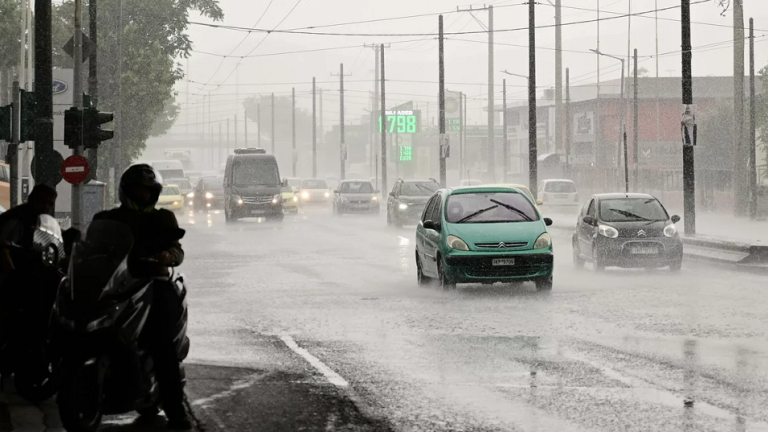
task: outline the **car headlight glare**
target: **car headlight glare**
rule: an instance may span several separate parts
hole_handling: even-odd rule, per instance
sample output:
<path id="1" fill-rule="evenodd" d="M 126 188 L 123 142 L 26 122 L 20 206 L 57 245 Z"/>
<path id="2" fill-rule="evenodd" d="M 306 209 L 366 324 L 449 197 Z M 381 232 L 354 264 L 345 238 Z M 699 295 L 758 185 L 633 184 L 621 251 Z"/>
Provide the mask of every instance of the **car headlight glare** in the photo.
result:
<path id="1" fill-rule="evenodd" d="M 453 235 L 449 235 L 446 240 L 448 247 L 455 250 L 468 251 L 470 250 L 467 244 L 461 239 Z"/>
<path id="2" fill-rule="evenodd" d="M 327 198 L 330 197 L 330 193 L 329 192 L 325 192 L 324 196 Z"/>
<path id="3" fill-rule="evenodd" d="M 598 229 L 599 234 L 605 237 L 610 238 L 617 238 L 619 234 L 617 230 L 614 228 L 610 226 L 606 225 L 600 225 L 599 224 Z"/>
<path id="4" fill-rule="evenodd" d="M 675 237 L 678 233 L 676 226 L 673 224 L 669 224 L 671 225 L 667 225 L 664 229 L 663 232 L 666 237 Z"/>
<path id="5" fill-rule="evenodd" d="M 378 201 L 378 197 L 374 196 L 373 196 L 371 200 L 373 201 L 371 202 L 376 202 Z"/>
<path id="6" fill-rule="evenodd" d="M 406 204 L 403 203 L 399 204 L 398 208 L 401 210 L 406 210 L 408 209 L 408 205 Z"/>
<path id="7" fill-rule="evenodd" d="M 533 249 L 542 249 L 550 247 L 552 245 L 551 238 L 550 234 L 546 233 L 542 233 L 537 239 L 534 244 Z"/>
<path id="8" fill-rule="evenodd" d="M 210 192 L 206 192 L 205 196 L 207 200 L 208 199 L 211 199 L 215 196 Z"/>
<path id="9" fill-rule="evenodd" d="M 194 198 L 194 192 L 189 192 L 187 195 L 188 198 Z"/>
<path id="10" fill-rule="evenodd" d="M 305 199 L 308 199 L 309 197 L 309 193 L 305 191 L 301 193 L 301 197 Z M 327 197 L 327 194 L 326 195 Z"/>
<path id="11" fill-rule="evenodd" d="M 282 202 L 282 195 L 280 194 L 278 194 L 274 196 L 273 195 L 272 204 L 277 204 Z"/>
<path id="12" fill-rule="evenodd" d="M 295 196 L 294 194 L 293 200 L 294 202 L 298 202 L 298 196 Z"/>
<path id="13" fill-rule="evenodd" d="M 179 201 L 174 201 L 173 204 L 174 206 L 179 204 Z"/>

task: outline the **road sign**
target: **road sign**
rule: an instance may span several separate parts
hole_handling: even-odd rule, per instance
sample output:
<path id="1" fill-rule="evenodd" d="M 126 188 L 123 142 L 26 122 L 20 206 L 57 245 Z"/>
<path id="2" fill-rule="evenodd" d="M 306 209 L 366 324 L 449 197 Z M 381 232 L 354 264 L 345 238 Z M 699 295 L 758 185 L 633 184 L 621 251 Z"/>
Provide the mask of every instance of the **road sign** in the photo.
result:
<path id="1" fill-rule="evenodd" d="M 31 173 L 36 182 L 41 182 L 43 179 L 36 174 L 36 167 L 39 163 L 43 167 L 44 171 L 49 173 L 52 177 L 51 185 L 56 185 L 61 182 L 62 178 L 60 170 L 55 169 L 63 164 L 63 157 L 58 151 L 54 150 L 40 151 L 39 150 L 35 156 L 36 161 L 31 164 Z"/>
<path id="2" fill-rule="evenodd" d="M 89 39 L 85 33 L 83 33 L 82 38 L 82 63 L 89 59 L 90 55 L 95 47 L 95 44 Z M 74 36 L 61 48 L 69 55 L 74 58 Z"/>
<path id="3" fill-rule="evenodd" d="M 61 166 L 61 174 L 64 180 L 71 184 L 78 184 L 83 182 L 87 178 L 89 171 L 88 161 L 85 157 L 77 155 L 73 155 L 64 160 Z"/>

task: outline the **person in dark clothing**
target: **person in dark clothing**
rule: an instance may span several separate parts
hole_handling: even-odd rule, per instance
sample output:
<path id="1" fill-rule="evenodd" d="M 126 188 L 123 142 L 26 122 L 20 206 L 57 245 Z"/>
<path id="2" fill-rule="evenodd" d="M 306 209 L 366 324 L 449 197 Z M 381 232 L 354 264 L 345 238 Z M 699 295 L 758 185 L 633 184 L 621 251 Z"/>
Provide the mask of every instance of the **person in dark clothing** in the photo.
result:
<path id="1" fill-rule="evenodd" d="M 128 259 L 128 269 L 134 277 L 155 277 L 170 275 L 169 268 L 182 264 L 184 254 L 179 242 L 186 230 L 180 229 L 173 213 L 167 210 L 154 208 L 162 189 L 155 172 L 149 165 L 139 164 L 128 167 L 121 179 L 119 189 L 120 207 L 96 214 L 93 220 L 114 220 L 130 226 L 134 239 L 134 244 Z M 174 342 L 176 327 L 182 308 L 173 286 L 166 285 L 156 280 L 152 306 L 143 337 L 154 360 L 156 376 L 159 384 L 163 408 L 168 418 L 169 429 L 191 430 L 191 424 L 183 404 L 184 396 L 179 360 Z"/>
<path id="2" fill-rule="evenodd" d="M 34 232 L 37 226 L 39 217 L 44 214 L 49 214 L 53 211 L 57 195 L 55 188 L 44 184 L 37 184 L 30 194 L 26 203 L 14 207 L 0 215 L 0 245 L 13 245 L 18 246 L 25 250 L 30 250 L 32 247 Z M 13 275 L 19 266 L 24 264 L 21 259 L 13 259 L 11 250 L 3 247 L 0 251 L 0 281 L 4 281 Z"/>

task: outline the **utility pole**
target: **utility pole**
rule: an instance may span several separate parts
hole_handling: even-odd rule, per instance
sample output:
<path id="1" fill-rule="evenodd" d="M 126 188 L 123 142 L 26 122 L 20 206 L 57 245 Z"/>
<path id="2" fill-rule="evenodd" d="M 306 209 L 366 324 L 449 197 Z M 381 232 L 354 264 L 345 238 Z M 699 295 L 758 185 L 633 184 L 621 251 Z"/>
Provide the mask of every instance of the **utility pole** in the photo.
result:
<path id="1" fill-rule="evenodd" d="M 111 151 L 113 167 L 110 177 L 113 192 L 112 194 L 113 202 L 117 202 L 115 185 L 118 183 L 122 172 L 122 160 L 121 155 L 122 151 L 122 128 L 123 124 L 122 111 L 122 80 L 123 58 L 122 54 L 123 34 L 123 0 L 117 0 L 118 12 L 118 50 L 117 85 L 117 105 L 115 115 L 115 142 L 111 146 L 113 151 Z M 205 130 L 205 126 L 203 126 L 203 131 Z M 202 108 L 204 113 L 204 106 Z"/>
<path id="2" fill-rule="evenodd" d="M 509 168 L 508 170 L 509 158 L 508 133 L 507 112 L 507 100 L 506 79 L 503 79 L 503 146 L 503 156 L 504 160 L 503 165 L 503 180 L 505 183 L 509 180 L 507 179 Z"/>
<path id="3" fill-rule="evenodd" d="M 496 182 L 495 165 L 495 101 L 494 94 L 495 90 L 494 79 L 494 45 L 493 6 L 488 6 L 489 16 L 489 23 L 488 27 L 489 39 L 488 92 L 488 164 L 489 174 L 493 182 Z M 534 0 L 529 0 L 532 5 Z"/>
<path id="4" fill-rule="evenodd" d="M 381 133 L 381 168 L 382 186 L 381 193 L 382 201 L 385 200 L 388 194 L 387 173 L 386 128 L 382 124 Z M 381 113 L 382 119 L 384 118 L 386 109 L 385 107 L 386 103 L 385 82 L 385 63 L 384 46 L 383 43 L 380 48 L 381 85 Z"/>
<path id="5" fill-rule="evenodd" d="M 222 123 L 221 120 L 218 124 L 218 138 L 219 136 L 218 143 L 219 144 L 218 148 L 216 160 L 217 160 L 219 165 L 221 165 L 222 143 Z M 216 168 L 216 166 L 213 167 Z"/>
<path id="6" fill-rule="evenodd" d="M 34 129 L 35 155 L 34 162 L 37 175 L 34 183 L 41 183 L 56 187 L 55 174 L 61 167 L 56 166 L 53 154 L 53 130 L 52 69 L 52 35 L 51 31 L 52 19 L 52 5 L 50 1 L 35 1 L 35 34 L 34 38 L 35 54 L 34 88 L 36 104 Z M 76 46 L 75 53 L 79 52 Z"/>
<path id="7" fill-rule="evenodd" d="M 275 103 L 274 92 L 271 95 L 271 153 L 275 156 Z"/>
<path id="8" fill-rule="evenodd" d="M 226 137 L 226 151 L 224 155 L 224 160 L 226 160 L 226 156 L 230 155 L 229 154 L 230 142 L 230 120 L 231 119 L 227 118 Z"/>
<path id="9" fill-rule="evenodd" d="M 97 9 L 97 0 L 89 0 L 89 37 L 94 47 L 89 57 L 89 94 L 91 101 L 93 107 L 98 107 L 98 89 L 97 66 L 97 34 L 97 22 L 98 18 Z M 92 180 L 96 180 L 98 176 L 98 165 L 97 148 L 92 148 L 87 151 L 88 161 L 90 170 L 87 181 Z"/>
<path id="10" fill-rule="evenodd" d="M 312 177 L 315 178 L 317 177 L 317 151 L 316 147 L 317 143 L 317 133 L 316 110 L 316 77 L 313 77 L 312 82 Z"/>
<path id="11" fill-rule="evenodd" d="M 319 103 L 319 122 L 320 126 L 319 130 L 320 134 L 320 139 L 319 141 L 322 146 L 324 143 L 324 125 L 323 94 L 323 89 L 319 87 L 318 91 Z"/>
<path id="12" fill-rule="evenodd" d="M 17 81 L 13 81 L 13 87 L 12 102 L 13 106 L 12 111 L 12 140 L 7 149 L 7 155 L 6 160 L 10 167 L 10 207 L 16 207 L 20 202 L 20 189 L 19 174 L 20 170 L 19 159 L 20 119 L 20 104 L 21 106 L 20 82 L 23 78 L 19 76 Z"/>
<path id="13" fill-rule="evenodd" d="M 441 185 L 446 185 L 446 179 L 447 175 L 446 168 L 446 158 L 448 150 L 448 146 L 446 133 L 445 116 L 445 76 L 444 53 L 443 18 L 442 13 L 439 17 L 439 105 L 439 138 L 440 142 L 439 147 L 440 152 L 439 159 L 440 181 Z"/>
<path id="14" fill-rule="evenodd" d="M 690 25 L 690 0 L 681 0 L 682 44 L 682 102 L 685 107 L 691 107 L 693 103 L 692 58 L 691 36 Z M 695 228 L 696 217 L 695 212 L 695 174 L 693 137 L 690 145 L 683 144 L 683 175 L 684 197 L 684 229 L 686 235 L 693 235 L 696 233 Z"/>
<path id="15" fill-rule="evenodd" d="M 244 144 L 245 148 L 248 148 L 248 111 L 249 110 L 245 109 L 244 116 Z"/>
<path id="16" fill-rule="evenodd" d="M 82 0 L 74 0 L 74 37 L 73 56 L 74 60 L 73 71 L 73 100 L 75 108 L 82 113 L 83 103 L 82 76 Z M 83 188 L 81 183 L 72 185 L 71 202 L 72 228 L 82 230 L 84 223 L 82 211 Z M 73 150 L 73 155 L 82 155 L 84 149 L 81 141 Z M 81 130 L 84 130 L 82 123 Z"/>
<path id="17" fill-rule="evenodd" d="M 601 128 L 600 115 L 601 111 L 600 94 L 601 87 L 600 70 L 601 72 L 600 63 L 601 56 L 597 54 L 596 59 L 597 64 L 596 71 L 596 88 L 595 111 L 593 115 L 594 131 L 595 136 L 594 165 L 596 167 L 604 167 L 604 162 L 598 159 L 598 158 L 601 153 Z M 596 26 L 597 24 L 597 39 L 596 43 L 598 52 L 600 49 L 600 0 L 597 0 L 597 5 L 596 9 L 597 15 Z"/>
<path id="18" fill-rule="evenodd" d="M 528 1 L 529 9 L 529 72 L 528 76 L 529 110 L 529 187 L 533 197 L 538 198 L 537 183 L 537 117 L 536 94 L 536 53 L 535 49 L 536 45 L 535 40 L 535 1 Z"/>
<path id="19" fill-rule="evenodd" d="M 565 105 L 565 142 L 566 164 L 566 171 L 568 178 L 572 178 L 572 169 L 571 146 L 572 134 L 571 125 L 572 123 L 570 109 L 570 75 L 569 68 L 565 69 L 566 92 L 565 96 L 566 100 Z"/>
<path id="20" fill-rule="evenodd" d="M 259 148 L 262 148 L 261 140 L 262 128 L 260 105 L 260 104 L 261 103 L 257 104 L 257 131 L 258 129 L 257 138 L 257 144 Z"/>
<path id="21" fill-rule="evenodd" d="M 379 104 L 380 58 L 380 52 L 379 54 L 380 47 L 386 45 L 384 44 L 371 44 L 373 45 L 364 44 L 364 47 L 371 48 L 374 50 L 375 56 L 375 75 L 373 84 L 374 88 L 374 97 L 372 101 L 371 116 L 371 127 L 370 156 L 374 164 L 377 163 L 374 161 L 376 152 L 374 143 L 376 134 L 375 129 L 375 124 L 374 120 L 376 111 Z M 387 49 L 392 45 L 386 44 Z"/>
<path id="22" fill-rule="evenodd" d="M 238 148 L 238 116 L 236 113 L 234 116 L 234 135 L 233 133 L 234 139 L 234 148 Z M 230 150 L 229 141 L 228 139 L 227 146 L 227 157 L 230 153 Z"/>
<path id="23" fill-rule="evenodd" d="M 488 176 L 495 182 L 496 177 L 495 170 L 495 103 L 494 93 L 495 91 L 494 76 L 494 45 L 493 6 L 489 6 L 481 8 L 461 10 L 457 8 L 458 12 L 470 12 L 488 10 L 489 14 L 488 35 L 488 93 L 488 129 L 486 154 L 488 171 Z"/>
<path id="24" fill-rule="evenodd" d="M 340 73 L 338 74 L 340 81 L 340 160 L 340 180 L 345 180 L 345 173 L 347 154 L 345 139 L 344 92 L 344 76 L 343 62 L 340 65 Z M 337 76 L 333 72 L 331 76 Z"/>
<path id="25" fill-rule="evenodd" d="M 749 52 L 750 94 L 750 134 L 749 157 L 749 185 L 750 193 L 749 212 L 751 220 L 755 220 L 757 216 L 757 183 L 756 160 L 756 101 L 755 76 L 754 25 L 753 18 L 750 18 L 749 23 Z"/>
<path id="26" fill-rule="evenodd" d="M 459 174 L 460 181 L 464 179 L 464 169 L 465 161 L 464 157 L 465 153 L 465 149 L 464 132 L 466 127 L 465 123 L 464 112 L 464 96 L 463 92 L 459 92 L 459 112 L 461 128 L 459 132 Z"/>
<path id="27" fill-rule="evenodd" d="M 556 119 L 555 136 L 555 153 L 563 145 L 561 135 L 563 132 L 563 101 L 562 66 L 562 27 L 561 0 L 555 0 L 555 79 L 555 115 Z"/>
<path id="28" fill-rule="evenodd" d="M 733 169 L 734 179 L 734 186 L 735 216 L 746 216 L 748 203 L 748 176 L 745 169 L 747 165 L 747 153 L 744 141 L 744 110 L 745 106 L 744 75 L 744 33 L 743 0 L 733 0 L 734 13 L 733 17 L 734 43 L 734 113 L 734 147 L 735 153 Z"/>
<path id="29" fill-rule="evenodd" d="M 296 105 L 295 86 L 292 89 L 292 176 L 296 178 L 296 166 L 297 162 L 296 143 Z"/>
<path id="30" fill-rule="evenodd" d="M 634 54 L 633 58 L 634 66 L 634 90 L 633 113 L 633 149 L 634 171 L 634 179 L 633 183 L 635 192 L 639 192 L 639 138 L 638 140 L 639 132 L 638 128 L 639 126 L 639 110 L 638 87 L 639 80 L 638 75 L 638 50 L 634 48 Z"/>

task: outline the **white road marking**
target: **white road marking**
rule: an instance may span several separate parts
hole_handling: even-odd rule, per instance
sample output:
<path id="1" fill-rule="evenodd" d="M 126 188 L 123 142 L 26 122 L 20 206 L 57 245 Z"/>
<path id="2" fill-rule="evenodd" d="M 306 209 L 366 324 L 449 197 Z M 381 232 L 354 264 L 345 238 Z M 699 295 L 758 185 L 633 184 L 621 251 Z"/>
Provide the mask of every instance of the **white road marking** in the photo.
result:
<path id="1" fill-rule="evenodd" d="M 290 335 L 282 335 L 280 338 L 290 349 L 302 357 L 316 369 L 325 376 L 330 383 L 338 387 L 348 387 L 349 385 L 347 381 L 317 358 L 310 353 L 305 349 L 300 347 Z"/>
<path id="2" fill-rule="evenodd" d="M 190 403 L 193 406 L 200 406 L 204 407 L 217 400 L 233 396 L 238 391 L 247 388 L 251 386 L 264 377 L 263 373 L 256 373 L 258 374 L 253 374 L 241 380 L 235 382 L 226 390 L 217 394 L 204 398 L 198 399 Z"/>

